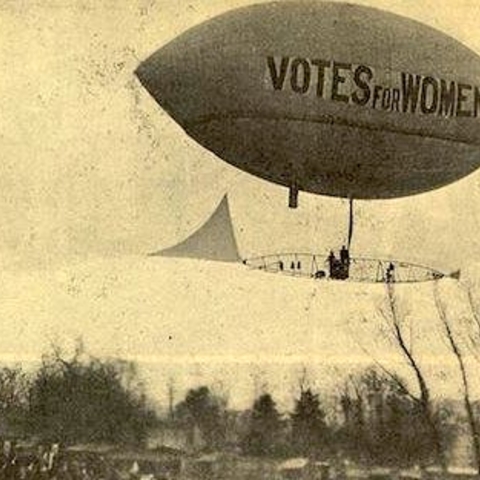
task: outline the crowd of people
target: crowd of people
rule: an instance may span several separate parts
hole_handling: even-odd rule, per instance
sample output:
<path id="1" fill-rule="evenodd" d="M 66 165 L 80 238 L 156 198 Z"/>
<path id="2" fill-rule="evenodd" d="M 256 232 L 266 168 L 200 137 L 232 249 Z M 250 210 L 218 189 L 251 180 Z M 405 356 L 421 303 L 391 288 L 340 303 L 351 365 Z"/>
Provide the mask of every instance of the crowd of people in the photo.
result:
<path id="1" fill-rule="evenodd" d="M 87 455 L 74 455 L 62 449 L 59 443 L 48 445 L 40 444 L 32 448 L 19 447 L 12 441 L 4 440 L 0 462 L 0 480 L 114 480 L 115 476 L 113 471 L 97 456 Z"/>

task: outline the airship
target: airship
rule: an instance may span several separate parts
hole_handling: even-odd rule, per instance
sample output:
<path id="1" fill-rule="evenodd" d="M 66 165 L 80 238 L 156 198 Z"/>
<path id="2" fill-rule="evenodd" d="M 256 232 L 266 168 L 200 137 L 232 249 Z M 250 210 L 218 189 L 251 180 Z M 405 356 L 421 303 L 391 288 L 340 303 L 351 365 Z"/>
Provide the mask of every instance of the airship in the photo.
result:
<path id="1" fill-rule="evenodd" d="M 135 72 L 141 83 L 155 100 L 193 139 L 223 160 L 244 171 L 289 189 L 289 206 L 296 208 L 300 191 L 344 198 L 369 200 L 405 197 L 430 191 L 459 180 L 475 171 L 480 164 L 480 56 L 453 38 L 414 20 L 374 8 L 338 2 L 287 1 L 254 5 L 227 12 L 190 29 L 159 49 L 139 65 Z M 349 234 L 351 240 L 353 217 L 351 212 Z"/>

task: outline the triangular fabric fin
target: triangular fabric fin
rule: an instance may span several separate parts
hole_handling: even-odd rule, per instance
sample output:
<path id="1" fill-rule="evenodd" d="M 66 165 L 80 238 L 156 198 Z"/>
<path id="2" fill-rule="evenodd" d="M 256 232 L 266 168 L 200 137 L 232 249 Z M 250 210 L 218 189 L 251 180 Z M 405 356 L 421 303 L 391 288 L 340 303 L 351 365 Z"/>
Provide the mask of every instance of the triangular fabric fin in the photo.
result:
<path id="1" fill-rule="evenodd" d="M 171 247 L 151 254 L 155 256 L 161 256 L 183 258 L 192 258 L 228 262 L 239 262 L 240 258 L 233 228 L 227 195 L 225 195 L 214 212 L 202 226 L 182 242 Z"/>

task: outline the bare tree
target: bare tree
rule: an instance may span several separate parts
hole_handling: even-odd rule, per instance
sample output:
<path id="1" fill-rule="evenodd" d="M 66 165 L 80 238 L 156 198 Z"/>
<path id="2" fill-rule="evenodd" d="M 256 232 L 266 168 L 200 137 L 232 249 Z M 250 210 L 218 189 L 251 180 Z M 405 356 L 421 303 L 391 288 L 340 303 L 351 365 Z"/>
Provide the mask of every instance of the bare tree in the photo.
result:
<path id="1" fill-rule="evenodd" d="M 350 456 L 354 456 L 363 459 L 368 448 L 366 440 L 367 434 L 364 395 L 362 395 L 360 381 L 360 372 L 358 375 L 350 374 L 343 383 L 339 385 L 339 402 L 343 417 L 343 426 L 340 431 L 339 439 L 338 439 L 340 450 Z"/>
<path id="2" fill-rule="evenodd" d="M 468 286 L 462 285 L 463 286 L 467 296 L 467 302 L 469 310 L 470 315 L 469 316 L 470 323 L 467 328 L 470 351 L 477 361 L 480 362 L 480 307 L 474 297 L 472 289 Z"/>
<path id="3" fill-rule="evenodd" d="M 405 383 L 397 374 L 393 377 L 373 365 L 353 375 L 344 383 L 339 400 L 344 417 L 344 422 L 339 432 L 338 444 L 341 451 L 345 451 L 366 463 L 406 465 L 414 461 L 422 463 L 431 459 L 431 435 L 423 419 L 423 413 L 414 399 L 402 388 Z"/>
<path id="4" fill-rule="evenodd" d="M 458 365 L 462 384 L 464 406 L 467 414 L 467 418 L 471 434 L 476 466 L 478 474 L 480 474 L 480 439 L 477 422 L 476 421 L 471 399 L 470 385 L 465 362 L 464 353 L 461 347 L 461 343 L 455 334 L 446 309 L 445 305 L 442 301 L 438 289 L 438 283 L 435 281 L 434 290 L 435 304 L 443 330 L 448 342 L 449 347 L 454 355 Z M 469 296 L 470 301 L 472 301 L 470 294 Z"/>
<path id="5" fill-rule="evenodd" d="M 431 433 L 431 437 L 435 452 L 436 457 L 442 468 L 446 470 L 446 462 L 441 433 L 439 424 L 431 397 L 430 390 L 424 374 L 418 360 L 414 354 L 413 349 L 405 331 L 405 319 L 399 309 L 397 298 L 395 292 L 394 282 L 386 282 L 386 293 L 387 305 L 385 310 L 381 310 L 382 315 L 386 321 L 391 333 L 392 338 L 413 374 L 417 384 L 419 393 L 418 395 L 413 394 L 406 384 L 388 369 L 384 366 L 380 365 L 383 371 L 389 375 L 392 380 L 396 381 L 401 388 L 416 402 L 422 413 L 423 418 Z"/>

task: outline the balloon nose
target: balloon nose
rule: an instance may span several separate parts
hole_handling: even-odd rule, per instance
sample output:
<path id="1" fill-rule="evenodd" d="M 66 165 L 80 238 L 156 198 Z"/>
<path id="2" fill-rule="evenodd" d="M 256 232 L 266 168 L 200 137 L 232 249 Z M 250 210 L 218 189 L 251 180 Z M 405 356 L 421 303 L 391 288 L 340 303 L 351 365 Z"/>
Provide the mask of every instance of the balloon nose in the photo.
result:
<path id="1" fill-rule="evenodd" d="M 150 93 L 152 92 L 152 78 L 150 73 L 151 69 L 149 63 L 149 58 L 138 65 L 134 72 L 136 76 L 145 89 Z"/>
<path id="2" fill-rule="evenodd" d="M 173 92 L 174 85 L 171 76 L 172 69 L 167 58 L 163 55 L 162 50 L 159 50 L 138 65 L 134 73 L 137 77 L 142 85 L 159 105 L 170 114 L 173 114 L 171 106 L 173 102 L 168 100 Z"/>
<path id="3" fill-rule="evenodd" d="M 136 68 L 135 73 L 140 82 L 161 108 L 165 111 L 183 128 L 187 128 L 188 122 L 197 116 L 199 111 L 204 111 L 206 106 L 206 100 L 199 82 L 202 64 L 197 60 L 198 54 L 194 45 L 189 44 L 181 40 L 175 40 L 156 51 Z M 211 98 L 208 93 L 206 97 Z"/>

